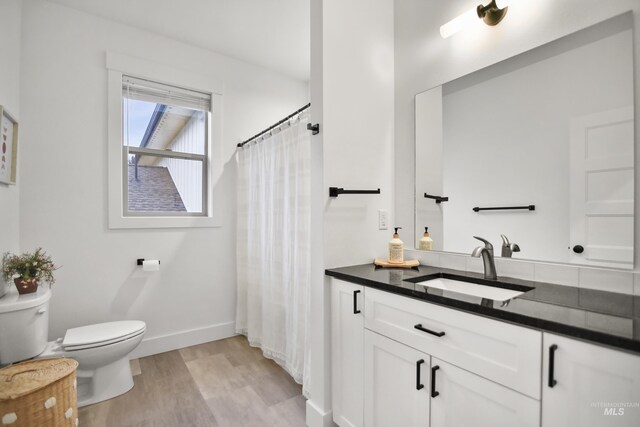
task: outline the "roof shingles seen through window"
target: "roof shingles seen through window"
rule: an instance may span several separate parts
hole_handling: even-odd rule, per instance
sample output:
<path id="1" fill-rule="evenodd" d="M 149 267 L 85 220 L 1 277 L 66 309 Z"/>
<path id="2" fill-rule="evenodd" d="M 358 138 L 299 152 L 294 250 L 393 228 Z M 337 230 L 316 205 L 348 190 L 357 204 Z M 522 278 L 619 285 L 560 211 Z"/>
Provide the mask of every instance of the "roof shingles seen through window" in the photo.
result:
<path id="1" fill-rule="evenodd" d="M 186 212 L 186 208 L 168 169 L 160 166 L 137 166 L 138 171 L 136 180 L 135 165 L 128 165 L 128 210 L 135 212 Z"/>

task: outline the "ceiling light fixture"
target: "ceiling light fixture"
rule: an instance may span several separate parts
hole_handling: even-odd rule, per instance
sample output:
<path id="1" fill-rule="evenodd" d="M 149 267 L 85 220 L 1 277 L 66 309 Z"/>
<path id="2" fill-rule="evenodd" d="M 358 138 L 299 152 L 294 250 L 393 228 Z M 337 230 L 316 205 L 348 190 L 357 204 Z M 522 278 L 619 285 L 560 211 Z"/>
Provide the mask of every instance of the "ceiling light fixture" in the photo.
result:
<path id="1" fill-rule="evenodd" d="M 461 30 L 465 27 L 469 26 L 475 23 L 478 19 L 482 19 L 484 23 L 490 26 L 495 26 L 503 19 L 506 14 L 508 7 L 509 0 L 492 0 L 489 4 L 485 6 L 481 4 L 474 8 L 469 10 L 461 15 L 448 22 L 440 27 L 440 33 L 443 38 L 447 38 Z"/>

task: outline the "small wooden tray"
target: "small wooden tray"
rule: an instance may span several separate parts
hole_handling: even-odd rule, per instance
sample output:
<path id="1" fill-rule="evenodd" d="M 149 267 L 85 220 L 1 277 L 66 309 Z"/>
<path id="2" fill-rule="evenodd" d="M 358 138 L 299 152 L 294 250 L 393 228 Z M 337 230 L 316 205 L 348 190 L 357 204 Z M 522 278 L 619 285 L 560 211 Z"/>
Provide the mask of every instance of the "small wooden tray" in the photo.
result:
<path id="1" fill-rule="evenodd" d="M 419 260 L 406 260 L 402 263 L 391 263 L 386 260 L 378 258 L 374 258 L 374 264 L 386 268 L 411 268 L 419 266 L 420 264 Z"/>

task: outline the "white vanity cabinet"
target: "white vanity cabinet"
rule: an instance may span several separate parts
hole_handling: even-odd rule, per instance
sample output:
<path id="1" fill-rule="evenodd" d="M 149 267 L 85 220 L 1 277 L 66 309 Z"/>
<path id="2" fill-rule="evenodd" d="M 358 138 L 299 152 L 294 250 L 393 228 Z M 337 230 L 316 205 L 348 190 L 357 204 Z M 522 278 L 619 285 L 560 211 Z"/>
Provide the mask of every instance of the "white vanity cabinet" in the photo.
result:
<path id="1" fill-rule="evenodd" d="M 371 331 L 365 329 L 364 364 L 364 426 L 371 427 L 399 426 L 407 427 L 429 426 L 430 389 L 430 356 L 412 348 Z"/>
<path id="2" fill-rule="evenodd" d="M 419 300 L 370 288 L 365 288 L 365 327 L 428 354 L 538 400 L 540 399 L 541 356 L 542 332 L 432 304 Z"/>
<path id="3" fill-rule="evenodd" d="M 331 323 L 332 365 L 332 395 L 333 419 L 340 427 L 363 427 L 364 402 L 363 398 L 364 384 L 363 380 L 364 346 L 363 286 L 353 284 L 333 278 L 331 286 Z"/>
<path id="4" fill-rule="evenodd" d="M 404 296 L 332 279 L 332 360 L 334 421 L 340 426 L 389 427 L 403 426 L 448 427 L 561 427 L 640 426 L 640 356 L 456 310 Z"/>
<path id="5" fill-rule="evenodd" d="M 353 284 L 332 278 L 332 383 L 333 419 L 340 426 L 404 426 L 442 426 L 455 427 L 466 425 L 524 427 L 540 425 L 540 391 L 542 334 L 537 331 L 431 304 L 407 297 Z M 443 387 L 437 394 L 431 379 L 435 371 L 435 388 Z"/>
<path id="6" fill-rule="evenodd" d="M 635 355 L 544 332 L 542 392 L 542 427 L 563 427 L 567 426 L 596 427 L 606 426 L 611 427 L 636 427 L 640 425 L 640 407 L 625 407 L 625 404 L 640 405 L 640 356 Z"/>
<path id="7" fill-rule="evenodd" d="M 364 291 L 365 363 L 365 426 L 416 426 L 449 427 L 469 426 L 516 427 L 536 427 L 540 425 L 540 390 L 542 334 L 537 331 L 431 304 L 415 299 L 366 287 Z M 429 358 L 432 366 L 420 369 L 420 379 L 425 387 L 416 391 L 417 361 L 424 360 L 423 366 L 429 366 Z"/>

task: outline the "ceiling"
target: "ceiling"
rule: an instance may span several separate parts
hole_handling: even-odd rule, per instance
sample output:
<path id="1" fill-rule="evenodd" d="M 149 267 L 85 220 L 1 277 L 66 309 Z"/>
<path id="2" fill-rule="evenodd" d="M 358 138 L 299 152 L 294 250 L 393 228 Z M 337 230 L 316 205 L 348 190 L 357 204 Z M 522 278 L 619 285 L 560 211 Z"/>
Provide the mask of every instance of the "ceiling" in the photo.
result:
<path id="1" fill-rule="evenodd" d="M 50 0 L 56 3 L 158 34 L 274 70 L 303 81 L 309 81 L 310 57 L 310 0 L 115 0 Z"/>

